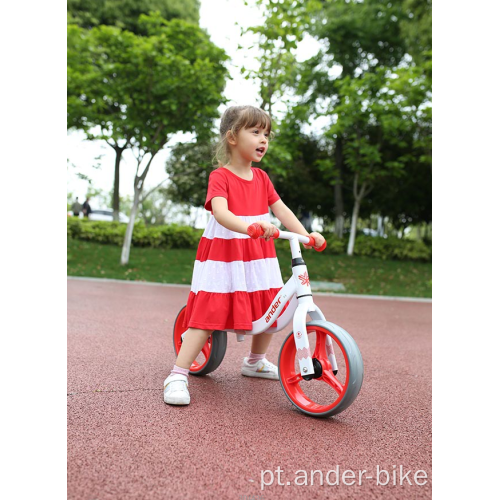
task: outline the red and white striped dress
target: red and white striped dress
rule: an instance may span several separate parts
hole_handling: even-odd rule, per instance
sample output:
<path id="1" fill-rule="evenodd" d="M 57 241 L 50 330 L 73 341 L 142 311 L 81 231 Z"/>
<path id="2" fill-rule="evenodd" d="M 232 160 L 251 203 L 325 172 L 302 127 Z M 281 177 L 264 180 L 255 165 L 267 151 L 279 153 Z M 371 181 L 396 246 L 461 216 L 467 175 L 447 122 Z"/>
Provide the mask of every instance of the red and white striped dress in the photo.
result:
<path id="1" fill-rule="evenodd" d="M 210 173 L 205 208 L 212 212 L 206 228 L 199 243 L 192 278 L 191 290 L 188 299 L 183 328 L 252 330 L 252 322 L 262 317 L 270 305 L 277 292 L 284 286 L 280 270 L 273 239 L 266 242 L 264 238 L 252 239 L 247 235 L 232 231 L 219 224 L 213 214 L 211 203 L 212 197 L 221 196 L 228 200 L 228 210 L 249 224 L 261 220 L 271 221 L 268 207 L 280 199 L 267 173 L 260 168 L 252 167 L 253 180 L 244 180 L 226 168 L 220 167 Z M 277 326 L 275 321 L 270 327 Z"/>

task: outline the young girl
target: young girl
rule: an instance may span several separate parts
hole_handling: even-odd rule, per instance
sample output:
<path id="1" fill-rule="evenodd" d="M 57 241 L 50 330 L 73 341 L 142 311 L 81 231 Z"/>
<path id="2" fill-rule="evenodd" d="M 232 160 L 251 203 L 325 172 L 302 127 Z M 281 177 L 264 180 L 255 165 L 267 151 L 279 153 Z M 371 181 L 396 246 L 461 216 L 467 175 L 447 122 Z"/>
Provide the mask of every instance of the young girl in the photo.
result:
<path id="1" fill-rule="evenodd" d="M 210 173 L 205 208 L 212 213 L 198 246 L 190 292 L 187 303 L 184 327 L 187 331 L 174 366 L 164 383 L 164 403 L 176 405 L 189 405 L 188 376 L 191 365 L 214 330 L 252 330 L 252 323 L 263 316 L 277 292 L 284 286 L 272 237 L 276 228 L 270 221 L 269 208 L 289 231 L 305 235 L 310 235 L 290 209 L 282 202 L 266 172 L 253 166 L 251 162 L 260 162 L 267 150 L 271 134 L 271 118 L 263 110 L 250 106 L 235 106 L 227 109 L 221 118 L 220 139 L 216 154 L 220 166 Z M 250 355 L 243 359 L 241 374 L 247 376 L 278 380 L 278 368 L 264 357 L 273 335 L 264 333 L 252 336 Z M 264 238 L 252 239 L 247 235 L 247 227 L 257 221 L 264 231 Z M 312 232 L 317 248 L 325 242 L 321 234 Z"/>

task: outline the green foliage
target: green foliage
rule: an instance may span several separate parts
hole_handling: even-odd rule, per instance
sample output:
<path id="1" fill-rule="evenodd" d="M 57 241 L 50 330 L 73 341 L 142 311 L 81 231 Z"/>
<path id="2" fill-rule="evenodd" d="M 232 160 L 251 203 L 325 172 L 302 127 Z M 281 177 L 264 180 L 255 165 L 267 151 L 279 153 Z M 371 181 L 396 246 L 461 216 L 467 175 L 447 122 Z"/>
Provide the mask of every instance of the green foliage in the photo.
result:
<path id="1" fill-rule="evenodd" d="M 412 79 L 404 72 L 395 73 L 389 72 L 384 68 L 379 68 L 373 72 L 365 73 L 359 78 L 344 77 L 338 85 L 338 103 L 335 108 L 338 118 L 326 134 L 341 135 L 346 139 L 344 149 L 345 163 L 351 171 L 359 175 L 359 184 L 365 182 L 371 186 L 378 178 L 391 176 L 400 178 L 406 165 L 415 159 L 412 146 L 415 136 L 418 107 L 426 97 L 425 92 L 420 89 L 421 81 L 416 76 Z M 418 93 L 419 99 L 414 95 Z"/>
<path id="2" fill-rule="evenodd" d="M 200 140 L 193 142 L 180 143 L 174 146 L 171 150 L 171 154 L 166 163 L 166 173 L 168 174 L 169 182 L 166 192 L 170 199 L 175 202 L 182 203 L 188 203 L 193 206 L 198 207 L 203 207 L 206 199 L 208 180 L 210 174 L 213 170 L 212 161 L 216 141 L 215 137 L 210 138 L 208 136 L 205 140 Z"/>
<path id="3" fill-rule="evenodd" d="M 401 21 L 401 31 L 406 43 L 408 53 L 412 56 L 413 60 L 420 64 L 430 63 L 432 54 L 432 0 L 403 0 L 403 9 L 406 15 Z"/>
<path id="4" fill-rule="evenodd" d="M 432 257 L 432 251 L 430 246 L 420 241 L 400 239 L 395 237 L 390 237 L 386 238 L 361 235 L 357 237 L 354 254 L 367 257 L 372 257 L 385 260 L 424 262 L 430 262 Z M 341 255 L 346 253 L 348 239 L 340 239 L 331 233 L 322 232 L 327 242 L 327 246 L 323 252 L 326 255 Z M 289 241 L 279 239 L 275 241 L 276 249 L 282 251 L 289 251 Z M 317 252 L 313 249 L 303 251 L 304 258 L 307 259 L 307 253 Z"/>
<path id="5" fill-rule="evenodd" d="M 166 144 L 171 135 L 180 131 L 202 134 L 211 127 L 212 122 L 218 115 L 217 109 L 221 102 L 227 70 L 223 64 L 227 57 L 224 51 L 211 42 L 207 33 L 194 25 L 178 19 L 166 21 L 158 15 L 147 16 L 141 15 L 139 22 L 149 36 L 138 36 L 131 32 L 108 26 L 99 26 L 87 31 L 75 25 L 68 25 L 68 126 L 79 128 L 85 131 L 89 139 L 102 139 L 115 142 L 123 138 L 144 153 L 156 153 Z M 91 132 L 94 126 L 100 130 L 95 136 Z"/>
<path id="6" fill-rule="evenodd" d="M 169 248 L 183 248 L 196 249 L 203 231 L 186 226 L 182 226 L 174 224 L 159 226 L 146 226 L 138 222 L 134 227 L 132 239 L 132 245 L 136 247 Z M 126 225 L 115 222 L 95 221 L 91 221 L 74 218 L 68 218 L 67 233 L 69 238 L 114 245 L 122 245 L 126 229 Z"/>
<path id="7" fill-rule="evenodd" d="M 400 239 L 395 237 L 381 238 L 359 235 L 354 253 L 358 255 L 390 260 L 414 261 L 429 262 L 432 254 L 431 247 L 419 241 Z M 175 224 L 155 226 L 146 226 L 142 223 L 137 223 L 134 228 L 132 242 L 134 247 L 175 248 L 197 249 L 203 230 Z M 121 246 L 127 225 L 115 222 L 93 221 L 68 217 L 67 232 L 69 238 Z M 325 255 L 339 255 L 345 253 L 348 239 L 339 239 L 332 233 L 323 233 L 327 241 L 327 246 L 324 251 Z M 277 250 L 285 251 L 289 250 L 289 241 L 277 239 L 275 245 Z"/>
<path id="8" fill-rule="evenodd" d="M 323 48 L 307 61 L 298 64 L 295 91 L 302 99 L 291 111 L 298 123 L 306 124 L 313 118 L 329 119 L 331 125 L 327 127 L 321 141 L 329 155 L 319 155 L 315 166 L 323 172 L 326 182 L 342 186 L 338 205 L 346 214 L 352 212 L 353 198 L 353 187 L 366 196 L 373 193 L 362 205 L 363 214 L 378 213 L 389 216 L 394 220 L 430 220 L 431 212 L 430 182 L 431 138 L 431 51 L 431 0 L 368 0 L 360 1 L 338 0 L 322 0 L 323 8 L 314 12 L 306 31 L 324 44 Z M 413 62 L 406 55 L 412 55 Z"/>
<path id="9" fill-rule="evenodd" d="M 338 238 L 335 234 L 329 233 L 322 233 L 325 238 L 327 242 L 327 246 L 324 251 L 326 254 L 335 255 L 345 254 L 346 250 L 346 240 Z"/>
<path id="10" fill-rule="evenodd" d="M 297 73 L 296 51 L 298 43 L 303 39 L 313 13 L 321 8 L 321 2 L 317 0 L 306 0 L 297 2 L 296 0 L 256 0 L 256 5 L 261 8 L 263 22 L 257 26 L 251 27 L 241 33 L 253 33 L 258 35 L 258 46 L 260 50 L 259 61 L 259 68 L 255 70 L 241 68 L 241 72 L 247 78 L 259 79 L 260 87 L 259 95 L 262 100 L 261 108 L 272 114 L 272 105 L 282 97 L 287 87 L 293 86 Z"/>
<path id="11" fill-rule="evenodd" d="M 175 19 L 182 19 L 198 25 L 200 4 L 199 0 L 83 0 L 67 0 L 67 9 L 73 21 L 82 27 L 88 29 L 100 25 L 111 25 L 137 33 L 145 34 L 141 29 L 138 20 L 141 14 L 148 14 L 152 12 L 157 12 L 164 18 L 168 20 Z"/>
<path id="12" fill-rule="evenodd" d="M 431 248 L 420 241 L 400 239 L 395 237 L 384 238 L 361 235 L 357 237 L 354 253 L 356 255 L 368 256 L 382 259 L 409 261 L 430 262 L 432 257 Z"/>
<path id="13" fill-rule="evenodd" d="M 406 51 L 404 38 L 401 33 L 400 23 L 402 19 L 406 18 L 406 14 L 400 1 L 388 0 L 366 0 L 362 1 L 325 0 L 323 9 L 319 12 L 317 20 L 314 24 L 313 33 L 317 37 L 328 41 L 327 55 L 333 56 L 336 63 L 342 65 L 342 77 L 349 75 L 353 76 L 361 67 L 367 69 L 376 64 L 382 66 L 395 67 L 403 57 Z"/>
<path id="14" fill-rule="evenodd" d="M 309 136 L 301 131 L 300 126 L 292 111 L 286 115 L 277 128 L 276 137 L 271 144 L 268 152 L 260 165 L 269 173 L 275 187 L 286 204 L 299 218 L 307 212 L 312 213 L 326 221 L 331 221 L 334 217 L 334 199 L 332 195 L 332 185 L 326 175 L 318 168 L 318 164 L 329 159 L 329 152 L 322 148 L 317 138 Z"/>

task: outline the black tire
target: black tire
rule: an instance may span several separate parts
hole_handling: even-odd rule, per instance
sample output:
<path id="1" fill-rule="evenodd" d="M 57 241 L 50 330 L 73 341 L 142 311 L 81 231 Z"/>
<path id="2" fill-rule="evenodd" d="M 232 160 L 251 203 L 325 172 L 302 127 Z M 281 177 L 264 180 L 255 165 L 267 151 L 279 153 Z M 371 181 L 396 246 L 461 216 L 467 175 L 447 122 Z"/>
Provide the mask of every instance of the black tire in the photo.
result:
<path id="1" fill-rule="evenodd" d="M 227 331 L 214 330 L 211 335 L 211 346 L 208 358 L 201 368 L 197 370 L 190 369 L 190 375 L 201 376 L 209 374 L 218 368 L 224 358 L 227 346 Z M 183 328 L 177 328 L 178 324 L 181 325 L 183 321 L 183 316 L 185 312 L 186 305 L 181 308 L 174 323 L 173 334 L 173 345 L 175 354 L 178 355 L 178 338 L 182 332 L 179 331 Z"/>

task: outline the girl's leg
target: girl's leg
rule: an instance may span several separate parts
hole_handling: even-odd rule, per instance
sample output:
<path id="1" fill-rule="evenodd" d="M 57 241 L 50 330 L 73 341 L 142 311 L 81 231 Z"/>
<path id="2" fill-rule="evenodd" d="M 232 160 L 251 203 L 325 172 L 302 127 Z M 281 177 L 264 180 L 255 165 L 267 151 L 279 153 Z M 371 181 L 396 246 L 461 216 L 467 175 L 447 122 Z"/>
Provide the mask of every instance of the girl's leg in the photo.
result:
<path id="1" fill-rule="evenodd" d="M 176 361 L 175 365 L 182 368 L 189 369 L 194 361 L 201 351 L 202 348 L 213 331 L 211 330 L 205 330 L 189 328 L 184 336 L 183 342 Z"/>
<path id="2" fill-rule="evenodd" d="M 272 339 L 273 334 L 262 333 L 257 335 L 253 335 L 252 338 L 251 352 L 255 354 L 265 354 Z"/>
<path id="3" fill-rule="evenodd" d="M 244 358 L 241 370 L 241 373 L 245 376 L 258 377 L 276 380 L 279 380 L 278 368 L 265 358 L 267 350 L 273 334 L 262 333 L 257 335 L 252 336 L 252 341 L 251 350 L 248 357 Z"/>

